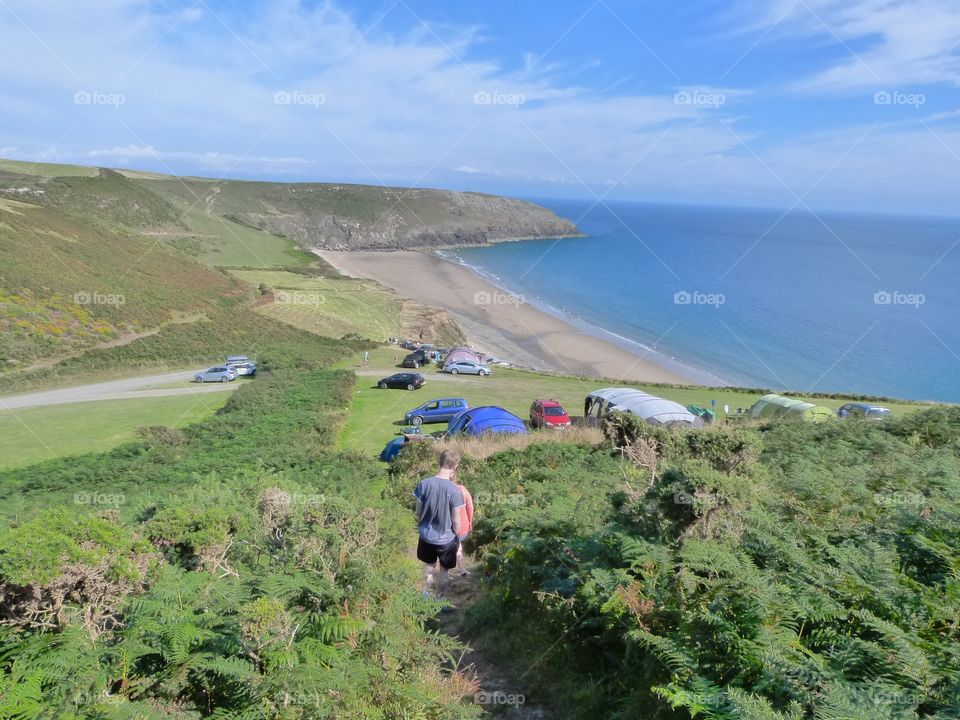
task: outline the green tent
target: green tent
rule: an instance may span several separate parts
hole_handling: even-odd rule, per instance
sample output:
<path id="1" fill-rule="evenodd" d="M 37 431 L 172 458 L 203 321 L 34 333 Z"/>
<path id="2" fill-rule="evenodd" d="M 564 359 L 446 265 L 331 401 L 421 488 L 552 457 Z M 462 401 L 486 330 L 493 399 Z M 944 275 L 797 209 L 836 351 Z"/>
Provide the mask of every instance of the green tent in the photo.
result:
<path id="1" fill-rule="evenodd" d="M 775 394 L 768 394 L 759 399 L 749 410 L 750 417 L 768 419 L 792 419 L 810 422 L 822 422 L 836 419 L 836 414 L 829 408 L 780 396 Z"/>

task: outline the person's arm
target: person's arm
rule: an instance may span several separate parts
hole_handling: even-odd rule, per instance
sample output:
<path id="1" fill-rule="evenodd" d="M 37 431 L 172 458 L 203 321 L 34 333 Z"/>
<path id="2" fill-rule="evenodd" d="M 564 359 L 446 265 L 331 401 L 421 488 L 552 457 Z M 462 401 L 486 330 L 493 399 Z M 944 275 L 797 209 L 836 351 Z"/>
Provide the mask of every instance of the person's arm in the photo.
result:
<path id="1" fill-rule="evenodd" d="M 416 519 L 418 523 L 422 520 L 423 506 L 419 498 L 416 503 L 415 513 Z"/>
<path id="2" fill-rule="evenodd" d="M 450 500 L 450 513 L 452 520 L 452 530 L 458 537 L 466 530 L 462 526 L 460 510 L 464 505 L 463 495 L 456 486 L 452 486 L 452 491 L 449 496 Z"/>
<path id="3" fill-rule="evenodd" d="M 472 496 L 468 491 L 465 496 L 466 512 L 468 520 L 472 527 L 474 515 L 474 508 Z"/>
<path id="4" fill-rule="evenodd" d="M 414 489 L 413 495 L 416 501 L 415 514 L 418 525 L 422 519 L 423 509 L 421 483 Z"/>
<path id="5" fill-rule="evenodd" d="M 464 528 L 462 527 L 461 516 L 459 512 L 454 511 L 452 515 L 452 529 L 455 534 L 459 537 L 463 534 Z"/>

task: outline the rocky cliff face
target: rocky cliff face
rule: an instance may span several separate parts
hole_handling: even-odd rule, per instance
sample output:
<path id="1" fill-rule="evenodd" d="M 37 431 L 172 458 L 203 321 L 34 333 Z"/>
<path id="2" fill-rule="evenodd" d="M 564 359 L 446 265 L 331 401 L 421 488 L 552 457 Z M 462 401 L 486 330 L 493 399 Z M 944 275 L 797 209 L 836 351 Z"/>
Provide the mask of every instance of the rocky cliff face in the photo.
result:
<path id="1" fill-rule="evenodd" d="M 357 186 L 286 186 L 285 197 L 265 199 L 259 206 L 233 213 L 231 217 L 265 231 L 286 236 L 305 246 L 333 250 L 389 250 L 481 245 L 513 239 L 575 236 L 580 233 L 572 223 L 535 204 L 491 195 L 433 190 L 411 190 Z"/>

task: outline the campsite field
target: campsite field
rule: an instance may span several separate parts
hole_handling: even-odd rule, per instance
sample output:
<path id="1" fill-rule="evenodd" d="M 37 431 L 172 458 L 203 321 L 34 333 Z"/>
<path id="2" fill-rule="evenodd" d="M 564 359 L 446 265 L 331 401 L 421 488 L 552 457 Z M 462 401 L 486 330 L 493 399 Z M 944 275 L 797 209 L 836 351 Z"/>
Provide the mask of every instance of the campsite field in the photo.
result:
<path id="1" fill-rule="evenodd" d="M 365 368 L 360 365 L 360 357 L 356 355 L 338 366 L 350 369 L 359 374 L 348 419 L 339 438 L 340 448 L 378 453 L 390 438 L 403 427 L 402 419 L 405 412 L 433 398 L 453 396 L 466 398 L 471 406 L 497 404 L 526 420 L 531 402 L 537 398 L 550 398 L 561 402 L 572 416 L 582 415 L 584 397 L 595 389 L 624 383 L 547 374 L 515 369 L 495 368 L 492 376 L 484 378 L 444 374 L 433 367 L 423 368 L 419 371 L 427 378 L 427 384 L 423 389 L 412 392 L 397 390 L 379 390 L 375 385 L 377 379 L 401 371 L 394 364 L 407 353 L 402 348 L 377 348 L 371 352 L 369 365 Z M 693 404 L 709 407 L 714 399 L 719 409 L 728 404 L 733 414 L 737 408 L 748 408 L 760 397 L 760 393 L 734 389 L 715 389 L 688 387 L 673 387 L 630 384 L 639 389 L 686 405 Z M 907 403 L 884 403 L 896 416 L 921 409 L 924 405 Z M 835 409 L 849 400 L 800 398 Z M 444 424 L 426 426 L 428 432 L 444 429 Z"/>
<path id="2" fill-rule="evenodd" d="M 159 425 L 182 427 L 209 417 L 230 398 L 230 391 L 125 400 L 112 400 L 48 406 L 11 411 L 0 411 L 0 470 L 23 467 L 54 458 L 107 451 L 135 437 L 136 428 Z"/>

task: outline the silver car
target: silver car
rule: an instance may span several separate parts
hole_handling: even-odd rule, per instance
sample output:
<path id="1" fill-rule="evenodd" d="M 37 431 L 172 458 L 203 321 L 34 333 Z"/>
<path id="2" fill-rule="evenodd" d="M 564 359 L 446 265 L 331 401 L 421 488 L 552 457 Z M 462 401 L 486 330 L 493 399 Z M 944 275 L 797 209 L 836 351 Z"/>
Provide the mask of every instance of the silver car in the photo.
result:
<path id="1" fill-rule="evenodd" d="M 215 382 L 230 382 L 234 380 L 238 377 L 237 371 L 233 367 L 227 366 L 216 366 L 210 368 L 205 371 L 199 372 L 195 375 L 194 379 L 196 383 Z"/>
<path id="2" fill-rule="evenodd" d="M 491 374 L 491 368 L 480 363 L 464 360 L 454 362 L 444 366 L 443 372 L 454 374 L 471 374 L 481 376 L 486 376 Z"/>
<path id="3" fill-rule="evenodd" d="M 251 361 L 244 362 L 230 363 L 228 367 L 233 368 L 236 372 L 238 376 L 248 376 L 252 377 L 256 375 L 257 367 L 256 363 Z"/>

